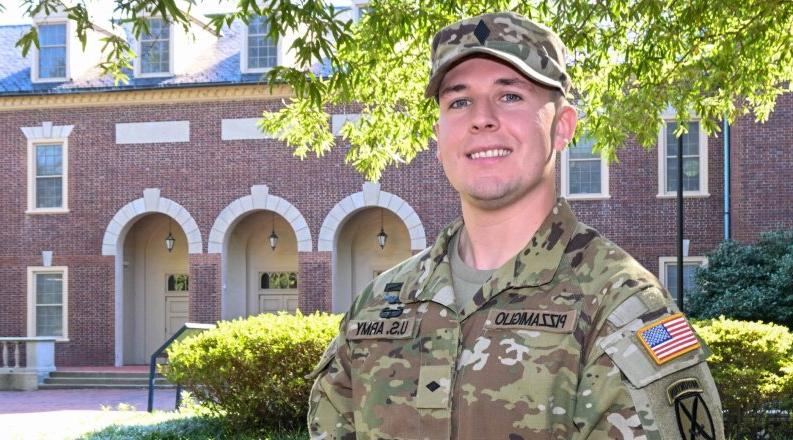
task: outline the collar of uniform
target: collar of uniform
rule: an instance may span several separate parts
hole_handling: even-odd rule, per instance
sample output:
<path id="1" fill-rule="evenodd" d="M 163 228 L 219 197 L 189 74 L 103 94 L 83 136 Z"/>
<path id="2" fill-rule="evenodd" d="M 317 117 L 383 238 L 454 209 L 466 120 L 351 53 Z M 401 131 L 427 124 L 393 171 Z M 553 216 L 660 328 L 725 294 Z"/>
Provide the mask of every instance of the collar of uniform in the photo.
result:
<path id="1" fill-rule="evenodd" d="M 565 250 L 577 224 L 577 220 L 565 199 L 559 198 L 532 238 L 522 250 L 498 269 L 480 291 L 476 293 L 473 299 L 478 308 L 491 297 L 507 288 L 538 286 L 546 284 L 553 279 Z M 451 286 L 451 277 L 447 252 L 450 239 L 463 224 L 463 219 L 459 218 L 442 230 L 429 252 L 422 257 L 419 263 L 419 276 L 414 278 L 414 282 L 402 289 L 400 297 L 403 302 L 432 300 L 444 304 L 448 302 L 447 296 L 452 295 Z"/>
<path id="2" fill-rule="evenodd" d="M 410 302 L 432 300 L 448 306 L 450 301 L 454 300 L 452 288 L 450 261 L 448 255 L 448 248 L 452 237 L 463 225 L 463 219 L 459 217 L 440 232 L 431 248 L 421 258 L 418 263 L 418 276 L 411 277 L 400 292 L 400 301 L 405 302 Z"/>

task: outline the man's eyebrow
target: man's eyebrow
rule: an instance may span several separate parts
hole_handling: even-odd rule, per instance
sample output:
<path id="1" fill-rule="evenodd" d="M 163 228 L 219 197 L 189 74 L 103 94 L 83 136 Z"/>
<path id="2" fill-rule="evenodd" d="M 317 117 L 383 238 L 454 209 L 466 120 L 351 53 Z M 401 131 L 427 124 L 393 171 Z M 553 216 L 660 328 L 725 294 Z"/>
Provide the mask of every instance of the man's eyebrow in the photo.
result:
<path id="1" fill-rule="evenodd" d="M 465 84 L 457 84 L 453 85 L 442 88 L 438 96 L 440 97 L 445 95 L 446 94 L 455 92 L 459 92 L 463 91 L 468 88 Z"/>
<path id="2" fill-rule="evenodd" d="M 511 78 L 501 78 L 497 79 L 494 83 L 498 85 L 507 86 L 520 86 L 526 88 L 530 88 L 531 86 L 528 80 L 522 78 L 516 77 Z"/>

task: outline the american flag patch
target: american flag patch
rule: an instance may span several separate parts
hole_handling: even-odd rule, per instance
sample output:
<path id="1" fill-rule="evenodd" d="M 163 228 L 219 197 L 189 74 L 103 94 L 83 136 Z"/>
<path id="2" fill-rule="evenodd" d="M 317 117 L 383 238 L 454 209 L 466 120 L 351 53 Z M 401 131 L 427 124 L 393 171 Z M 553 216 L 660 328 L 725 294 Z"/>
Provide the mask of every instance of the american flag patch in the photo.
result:
<path id="1" fill-rule="evenodd" d="M 640 340 L 657 364 L 662 364 L 683 354 L 696 349 L 700 347 L 699 341 L 682 313 L 678 313 L 649 324 L 643 327 L 637 331 L 637 335 Z"/>

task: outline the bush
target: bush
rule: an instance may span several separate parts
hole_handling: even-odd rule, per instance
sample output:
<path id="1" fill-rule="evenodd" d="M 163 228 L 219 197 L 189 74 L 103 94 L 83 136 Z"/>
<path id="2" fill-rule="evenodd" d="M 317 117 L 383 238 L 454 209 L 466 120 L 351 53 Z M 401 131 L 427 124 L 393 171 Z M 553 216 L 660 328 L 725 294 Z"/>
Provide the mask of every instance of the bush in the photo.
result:
<path id="1" fill-rule="evenodd" d="M 726 241 L 708 255 L 709 259 L 708 267 L 698 270 L 696 276 L 696 286 L 688 297 L 686 309 L 692 317 L 713 318 L 722 315 L 740 319 L 770 321 L 793 328 L 793 231 L 762 233 L 758 243 L 753 245 L 746 245 L 733 241 Z"/>
<path id="2" fill-rule="evenodd" d="M 169 380 L 182 385 L 214 412 L 224 414 L 232 425 L 248 429 L 253 426 L 291 429 L 305 424 L 311 382 L 303 377 L 312 371 L 326 347 L 337 333 L 341 316 L 317 313 L 306 316 L 299 313 L 292 315 L 283 313 L 276 315 L 264 314 L 249 318 L 219 323 L 217 328 L 174 344 L 169 351 L 169 367 L 163 372 Z"/>
<path id="3" fill-rule="evenodd" d="M 747 435 L 755 439 L 755 434 L 763 430 L 774 438 L 790 438 L 793 433 L 793 350 L 793 334 L 784 326 L 759 322 L 749 322 L 726 319 L 722 316 L 717 319 L 693 322 L 694 328 L 714 353 L 708 360 L 712 374 L 719 390 L 725 415 L 725 426 L 729 435 L 738 437 Z"/>

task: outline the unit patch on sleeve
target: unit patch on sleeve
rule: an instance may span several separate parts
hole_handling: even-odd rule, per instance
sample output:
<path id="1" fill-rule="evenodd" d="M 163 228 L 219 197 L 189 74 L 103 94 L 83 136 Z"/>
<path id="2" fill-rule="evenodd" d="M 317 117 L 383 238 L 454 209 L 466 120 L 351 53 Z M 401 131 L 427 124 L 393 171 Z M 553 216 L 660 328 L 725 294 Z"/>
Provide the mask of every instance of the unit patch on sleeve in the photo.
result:
<path id="1" fill-rule="evenodd" d="M 686 440 L 716 440 L 715 429 L 712 417 L 706 402 L 702 395 L 703 391 L 697 379 L 693 377 L 678 380 L 667 387 L 667 394 L 670 404 L 674 404 L 677 423 L 682 438 Z"/>
<path id="2" fill-rule="evenodd" d="M 699 341 L 682 313 L 678 313 L 653 322 L 639 329 L 636 334 L 638 338 L 656 363 L 660 365 L 693 350 L 700 348 Z"/>
<path id="3" fill-rule="evenodd" d="M 383 319 L 361 320 L 354 320 L 349 322 L 347 327 L 346 336 L 348 340 L 375 339 L 404 339 L 413 337 L 415 322 L 415 317 L 404 319 Z"/>
<path id="4" fill-rule="evenodd" d="M 575 328 L 576 318 L 576 310 L 563 311 L 537 310 L 491 310 L 488 314 L 484 328 L 487 329 L 517 329 L 546 331 L 560 333 L 572 333 Z"/>

